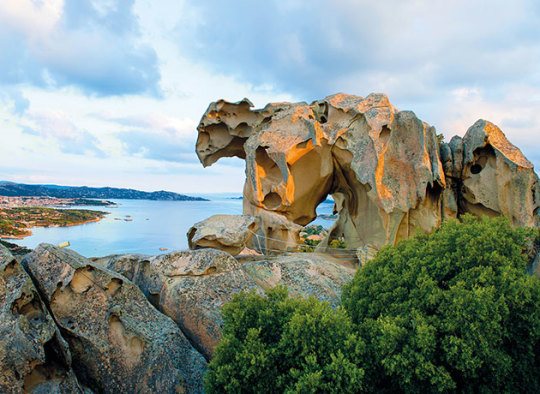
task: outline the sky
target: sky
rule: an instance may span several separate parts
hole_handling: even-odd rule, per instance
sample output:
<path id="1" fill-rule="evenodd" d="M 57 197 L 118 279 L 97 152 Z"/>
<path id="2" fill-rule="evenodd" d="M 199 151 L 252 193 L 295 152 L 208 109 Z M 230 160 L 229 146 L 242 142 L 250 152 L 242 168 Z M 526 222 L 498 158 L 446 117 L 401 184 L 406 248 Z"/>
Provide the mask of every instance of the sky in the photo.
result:
<path id="1" fill-rule="evenodd" d="M 449 139 L 454 135 L 462 135 L 479 118 L 496 123 L 536 166 L 540 169 L 540 2 L 536 0 L 491 1 L 389 0 L 384 1 L 322 0 L 1 0 L 0 5 L 0 179 L 26 183 L 127 187 L 143 190 L 167 190 L 184 193 L 241 192 L 244 179 L 244 162 L 237 158 L 224 159 L 204 170 L 195 153 L 196 127 L 209 102 L 222 98 L 235 102 L 247 96 L 258 108 L 275 101 L 312 101 L 339 92 L 365 96 L 372 92 L 386 93 L 399 110 L 411 110 Z"/>

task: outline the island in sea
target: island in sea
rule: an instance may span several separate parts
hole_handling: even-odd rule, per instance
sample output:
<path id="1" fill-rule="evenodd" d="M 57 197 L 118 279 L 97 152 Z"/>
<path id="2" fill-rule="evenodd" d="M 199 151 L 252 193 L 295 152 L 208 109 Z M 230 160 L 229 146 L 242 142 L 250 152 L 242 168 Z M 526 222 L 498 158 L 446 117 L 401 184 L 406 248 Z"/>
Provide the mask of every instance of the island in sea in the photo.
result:
<path id="1" fill-rule="evenodd" d="M 130 189 L 113 188 L 109 187 L 97 188 L 83 186 L 79 187 L 52 185 L 43 185 L 21 184 L 12 182 L 2 181 L 0 185 L 0 238 L 9 239 L 19 239 L 32 235 L 32 227 L 64 227 L 99 221 L 109 213 L 103 211 L 83 209 L 64 209 L 71 206 L 114 206 L 115 203 L 106 199 L 117 199 L 177 201 L 209 201 L 206 199 L 165 191 L 146 192 Z"/>

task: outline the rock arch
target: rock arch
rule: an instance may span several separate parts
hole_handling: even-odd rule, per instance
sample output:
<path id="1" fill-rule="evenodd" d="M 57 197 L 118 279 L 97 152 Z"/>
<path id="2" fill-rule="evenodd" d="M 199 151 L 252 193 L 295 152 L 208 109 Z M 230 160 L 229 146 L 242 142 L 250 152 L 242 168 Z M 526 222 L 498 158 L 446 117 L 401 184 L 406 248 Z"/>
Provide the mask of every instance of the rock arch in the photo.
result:
<path id="1" fill-rule="evenodd" d="M 316 208 L 329 194 L 333 196 L 340 216 L 329 232 L 327 243 L 332 237 L 343 236 L 349 246 L 355 248 L 369 246 L 377 249 L 386 244 L 393 244 L 418 232 L 431 232 L 445 220 L 468 212 L 479 215 L 505 215 L 516 225 L 538 225 L 539 183 L 532 165 L 515 146 L 510 143 L 499 128 L 488 121 L 478 120 L 462 138 L 456 137 L 446 144 L 433 127 L 419 119 L 412 111 L 398 111 L 383 94 L 371 94 L 366 97 L 336 94 L 311 103 L 272 103 L 261 109 L 253 109 L 249 100 L 232 103 L 221 100 L 210 104 L 199 124 L 196 151 L 202 164 L 207 167 L 220 158 L 234 156 L 244 158 L 246 162 L 246 181 L 244 189 L 244 214 L 261 217 L 261 233 L 268 238 L 264 247 L 270 250 L 285 250 L 297 247 L 299 230 L 316 218 Z"/>

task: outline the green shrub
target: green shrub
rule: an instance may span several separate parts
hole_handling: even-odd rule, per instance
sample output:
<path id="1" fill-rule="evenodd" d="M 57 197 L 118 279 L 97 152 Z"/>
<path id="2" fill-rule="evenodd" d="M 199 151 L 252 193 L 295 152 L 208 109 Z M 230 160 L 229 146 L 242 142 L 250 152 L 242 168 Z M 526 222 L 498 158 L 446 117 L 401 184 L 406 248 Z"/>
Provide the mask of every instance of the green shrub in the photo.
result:
<path id="1" fill-rule="evenodd" d="M 367 387 L 376 392 L 540 392 L 540 281 L 526 273 L 528 259 L 525 250 L 533 233 L 523 229 L 513 229 L 505 219 L 476 219 L 466 216 L 462 222 L 449 221 L 433 234 L 422 236 L 402 242 L 396 247 L 384 247 L 375 258 L 358 271 L 352 283 L 344 289 L 343 303 L 367 346 L 363 365 Z"/>
<path id="2" fill-rule="evenodd" d="M 359 360 L 364 346 L 354 334 L 350 320 L 342 309 L 333 310 L 328 304 L 314 299 L 288 298 L 286 288 L 277 288 L 268 292 L 265 297 L 252 293 L 239 294 L 228 304 L 223 307 L 224 326 L 222 339 L 215 352 L 205 379 L 206 390 L 210 393 L 232 392 L 239 393 L 322 392 L 354 393 L 362 387 L 364 371 L 353 360 Z"/>
<path id="3" fill-rule="evenodd" d="M 346 244 L 344 239 L 342 238 L 339 238 L 331 240 L 329 244 L 330 248 L 339 249 L 344 249 L 346 248 Z"/>
<path id="4" fill-rule="evenodd" d="M 423 235 L 382 249 L 376 257 L 359 270 L 351 284 L 345 287 L 343 295 L 344 309 L 333 310 L 329 305 L 313 299 L 290 299 L 283 287 L 269 291 L 265 297 L 253 293 L 241 294 L 223 308 L 224 324 L 223 337 L 210 363 L 205 382 L 207 392 L 254 392 L 258 393 L 303 392 L 418 392 L 540 392 L 540 280 L 526 273 L 531 256 L 526 251 L 537 232 L 512 228 L 505 219 L 476 219 L 466 216 L 461 223 L 450 220 L 432 235 Z"/>

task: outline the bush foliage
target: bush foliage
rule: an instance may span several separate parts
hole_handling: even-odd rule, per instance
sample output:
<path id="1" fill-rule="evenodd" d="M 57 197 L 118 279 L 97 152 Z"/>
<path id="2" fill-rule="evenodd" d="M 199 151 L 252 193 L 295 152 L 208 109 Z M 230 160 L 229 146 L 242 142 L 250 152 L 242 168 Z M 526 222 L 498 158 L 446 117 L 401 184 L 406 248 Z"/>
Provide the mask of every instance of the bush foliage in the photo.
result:
<path id="1" fill-rule="evenodd" d="M 463 223 L 449 221 L 433 234 L 420 236 L 383 249 L 374 259 L 358 272 L 351 284 L 344 289 L 343 303 L 368 346 L 363 365 L 366 370 L 367 385 L 380 391 L 437 392 L 457 391 L 520 392 L 540 392 L 540 281 L 526 273 L 529 261 L 526 251 L 533 235 L 531 231 L 512 228 L 505 219 L 476 219 L 470 216 L 463 219 Z"/>
<path id="2" fill-rule="evenodd" d="M 465 217 L 462 223 L 450 220 L 432 235 L 423 235 L 382 249 L 375 258 L 358 271 L 353 281 L 343 290 L 343 309 L 333 310 L 328 304 L 312 299 L 288 299 L 286 289 L 271 290 L 265 297 L 252 293 L 239 295 L 223 309 L 225 323 L 223 338 L 210 364 L 206 384 L 208 392 L 540 392 L 540 279 L 526 274 L 530 258 L 526 251 L 535 232 L 512 228 L 505 219 L 477 219 Z"/>
<path id="3" fill-rule="evenodd" d="M 222 339 L 213 356 L 205 382 L 206 390 L 211 393 L 235 392 L 270 393 L 289 392 L 331 392 L 352 393 L 362 386 L 364 371 L 355 364 L 354 360 L 358 360 L 363 345 L 354 334 L 350 320 L 342 309 L 333 310 L 327 303 L 320 302 L 315 299 L 289 298 L 286 289 L 278 287 L 266 293 L 266 297 L 253 293 L 245 293 L 237 295 L 232 302 L 224 306 L 223 313 L 225 324 Z"/>

